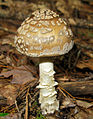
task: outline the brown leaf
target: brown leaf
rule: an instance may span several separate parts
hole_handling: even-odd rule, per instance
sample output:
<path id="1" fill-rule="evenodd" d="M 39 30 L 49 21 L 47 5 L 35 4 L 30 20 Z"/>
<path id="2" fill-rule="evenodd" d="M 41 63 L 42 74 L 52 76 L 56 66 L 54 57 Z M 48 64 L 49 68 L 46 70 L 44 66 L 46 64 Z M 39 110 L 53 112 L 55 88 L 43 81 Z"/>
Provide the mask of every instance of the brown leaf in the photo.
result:
<path id="1" fill-rule="evenodd" d="M 35 77 L 33 77 L 33 74 L 29 70 L 30 70 L 36 74 L 36 71 L 35 68 L 30 66 L 30 68 L 28 66 L 24 67 L 24 66 L 21 66 L 14 69 L 13 70 L 9 71 L 0 74 L 0 76 L 4 75 L 4 77 L 9 77 L 10 75 L 13 75 L 13 80 L 10 82 L 14 84 L 25 84 L 27 82 L 32 80 L 35 79 Z M 28 69 L 29 69 L 29 70 Z"/>
<path id="2" fill-rule="evenodd" d="M 19 89 L 20 85 L 24 84 L 28 82 L 37 79 L 35 78 L 34 78 L 32 73 L 29 71 L 31 71 L 36 74 L 36 70 L 35 67 L 31 66 L 30 67 L 28 66 L 21 66 L 19 67 L 18 67 L 10 71 L 5 72 L 0 74 L 0 76 L 8 77 L 12 75 L 13 75 L 13 78 L 11 82 L 9 84 L 7 81 L 6 85 L 4 82 L 5 85 L 1 85 L 0 92 L 0 95 L 6 98 L 7 98 L 7 103 L 9 104 L 13 104 L 16 98 L 17 94 L 17 90 Z M 3 81 L 1 81 L 0 84 L 2 84 Z M 4 78 L 3 80 L 5 80 Z"/>
<path id="3" fill-rule="evenodd" d="M 93 103 L 89 103 L 85 101 L 80 100 L 76 100 L 78 106 L 80 106 L 87 109 L 88 108 L 92 107 L 93 105 Z"/>
<path id="4" fill-rule="evenodd" d="M 60 107 L 61 109 L 71 107 L 75 107 L 76 106 L 71 99 L 72 98 L 66 97 L 65 97 L 62 103 L 62 106 Z"/>
<path id="5" fill-rule="evenodd" d="M 86 113 L 86 111 L 81 111 L 77 114 L 76 114 L 74 118 L 77 119 L 93 119 L 93 114 Z"/>
<path id="6" fill-rule="evenodd" d="M 15 84 L 11 84 L 13 85 L 9 84 L 1 88 L 0 89 L 0 95 L 1 95 L 6 98 L 7 98 L 7 104 L 13 104 L 16 98 L 17 94 L 17 90 L 20 86 Z"/>

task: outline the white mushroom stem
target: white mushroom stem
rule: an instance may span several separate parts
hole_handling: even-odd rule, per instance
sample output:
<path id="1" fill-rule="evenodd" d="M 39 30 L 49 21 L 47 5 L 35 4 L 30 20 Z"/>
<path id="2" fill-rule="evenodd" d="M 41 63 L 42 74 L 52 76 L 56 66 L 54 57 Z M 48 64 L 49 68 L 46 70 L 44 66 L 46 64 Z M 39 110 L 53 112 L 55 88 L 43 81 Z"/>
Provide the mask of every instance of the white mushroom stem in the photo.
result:
<path id="1" fill-rule="evenodd" d="M 56 96 L 57 92 L 55 90 L 55 86 L 59 84 L 56 82 L 55 81 L 54 77 L 55 71 L 53 69 L 53 63 L 51 62 L 43 62 L 39 64 L 40 76 L 40 81 L 39 86 L 36 87 L 39 88 L 40 88 L 40 93 L 39 102 L 41 105 L 41 109 L 43 114 L 52 113 L 54 113 L 54 111 L 59 109 L 59 101 L 56 99 L 57 95 Z"/>

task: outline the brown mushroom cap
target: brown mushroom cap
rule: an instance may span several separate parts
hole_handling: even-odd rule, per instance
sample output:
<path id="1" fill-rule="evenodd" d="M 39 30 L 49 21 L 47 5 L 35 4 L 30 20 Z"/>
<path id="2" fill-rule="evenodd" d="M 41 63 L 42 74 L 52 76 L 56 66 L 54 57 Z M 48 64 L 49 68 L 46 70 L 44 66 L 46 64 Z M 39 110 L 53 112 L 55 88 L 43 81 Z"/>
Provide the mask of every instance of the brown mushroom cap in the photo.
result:
<path id="1" fill-rule="evenodd" d="M 48 9 L 44 9 L 46 10 L 38 10 L 32 13 L 32 16 L 27 18 L 21 25 L 18 30 L 18 33 L 16 37 L 15 38 L 15 43 L 18 50 L 20 52 L 29 56 L 34 57 L 39 57 L 56 56 L 61 55 L 69 52 L 69 50 L 71 50 L 73 46 L 72 36 L 73 36 L 71 29 L 67 26 L 67 23 L 54 12 Z"/>

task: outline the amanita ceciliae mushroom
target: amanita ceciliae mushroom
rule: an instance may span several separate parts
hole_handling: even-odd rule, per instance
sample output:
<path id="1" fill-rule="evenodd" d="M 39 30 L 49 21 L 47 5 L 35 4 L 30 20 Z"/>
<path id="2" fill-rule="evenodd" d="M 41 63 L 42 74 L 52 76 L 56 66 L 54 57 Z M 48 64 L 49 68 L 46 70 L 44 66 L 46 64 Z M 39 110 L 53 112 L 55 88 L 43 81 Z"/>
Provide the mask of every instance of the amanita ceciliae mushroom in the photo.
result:
<path id="1" fill-rule="evenodd" d="M 57 93 L 55 89 L 55 86 L 59 84 L 56 82 L 55 81 L 54 76 L 55 72 L 53 68 L 53 62 L 43 57 L 49 57 L 62 55 L 67 53 L 72 49 L 73 45 L 72 37 L 73 35 L 71 30 L 68 26 L 67 24 L 59 15 L 52 11 L 48 9 L 44 9 L 42 10 L 38 10 L 32 13 L 32 16 L 27 18 L 21 25 L 18 30 L 18 33 L 16 37 L 15 35 L 15 44 L 17 48 L 17 50 L 23 54 L 24 54 L 31 57 L 40 57 L 41 59 L 41 61 L 39 65 L 40 78 L 39 83 L 40 81 L 38 88 L 40 88 L 40 91 L 39 102 L 41 105 L 41 109 L 43 114 L 52 113 L 57 110 L 59 109 L 59 102 L 57 99 Z"/>

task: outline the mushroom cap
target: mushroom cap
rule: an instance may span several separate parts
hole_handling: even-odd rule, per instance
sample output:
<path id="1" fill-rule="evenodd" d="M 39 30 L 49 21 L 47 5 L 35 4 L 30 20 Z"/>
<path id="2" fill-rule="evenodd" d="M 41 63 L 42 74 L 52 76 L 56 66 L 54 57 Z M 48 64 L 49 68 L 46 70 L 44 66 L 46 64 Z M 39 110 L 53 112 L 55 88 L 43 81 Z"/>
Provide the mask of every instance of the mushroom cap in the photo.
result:
<path id="1" fill-rule="evenodd" d="M 17 32 L 18 32 L 16 36 L 15 37 L 15 44 L 17 48 L 18 51 L 29 56 L 34 57 L 40 57 L 57 56 L 62 55 L 69 52 L 69 50 L 71 50 L 73 46 L 73 42 L 72 39 L 73 35 L 71 30 L 68 26 L 64 19 L 62 19 L 59 15 L 52 11 L 48 9 L 44 9 L 42 10 L 38 10 L 32 13 L 32 16 L 27 18 L 21 25 L 18 30 Z"/>

